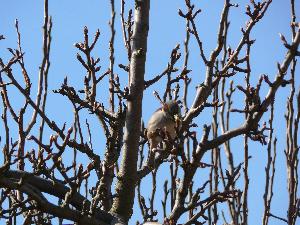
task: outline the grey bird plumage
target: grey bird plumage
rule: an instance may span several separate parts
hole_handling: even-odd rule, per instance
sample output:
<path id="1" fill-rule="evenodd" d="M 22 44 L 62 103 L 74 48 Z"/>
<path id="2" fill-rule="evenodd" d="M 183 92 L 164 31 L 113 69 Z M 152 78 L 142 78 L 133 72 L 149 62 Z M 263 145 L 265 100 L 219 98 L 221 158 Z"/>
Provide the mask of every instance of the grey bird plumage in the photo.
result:
<path id="1" fill-rule="evenodd" d="M 172 100 L 163 104 L 163 107 L 160 108 L 153 113 L 148 123 L 147 130 L 147 135 L 150 145 L 150 149 L 152 150 L 156 148 L 158 144 L 162 141 L 162 137 L 159 134 L 159 132 L 163 132 L 167 135 L 173 140 L 176 136 L 176 124 L 181 114 L 181 110 L 179 105 L 177 101 Z"/>

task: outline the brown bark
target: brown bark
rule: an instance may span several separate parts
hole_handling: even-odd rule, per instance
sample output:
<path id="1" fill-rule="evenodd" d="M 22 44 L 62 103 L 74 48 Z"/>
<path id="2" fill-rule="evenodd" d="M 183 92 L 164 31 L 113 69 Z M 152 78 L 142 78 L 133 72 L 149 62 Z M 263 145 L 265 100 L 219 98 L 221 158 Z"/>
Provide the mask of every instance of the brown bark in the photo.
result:
<path id="1" fill-rule="evenodd" d="M 132 214 L 132 210 L 134 202 L 135 190 L 135 186 L 137 178 L 137 166 L 140 131 L 141 127 L 142 104 L 144 85 L 144 79 L 147 45 L 147 39 L 149 27 L 149 20 L 150 0 L 141 0 L 136 2 L 135 9 L 134 24 L 132 40 L 132 51 L 130 65 L 129 96 L 127 104 L 127 108 L 125 124 L 124 141 L 122 159 L 120 170 L 116 187 L 116 192 L 117 196 L 114 200 L 111 212 L 115 213 L 121 217 L 127 222 L 130 218 Z"/>

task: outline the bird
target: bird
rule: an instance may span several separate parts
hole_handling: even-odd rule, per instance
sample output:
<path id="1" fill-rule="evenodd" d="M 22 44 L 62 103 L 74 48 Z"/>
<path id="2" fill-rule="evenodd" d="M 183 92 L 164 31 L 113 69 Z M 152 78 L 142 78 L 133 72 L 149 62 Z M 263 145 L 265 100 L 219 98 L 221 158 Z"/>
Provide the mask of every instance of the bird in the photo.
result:
<path id="1" fill-rule="evenodd" d="M 163 103 L 162 102 L 162 107 L 156 110 L 152 115 L 149 120 L 147 128 L 147 136 L 150 146 L 150 150 L 153 151 L 157 148 L 158 144 L 163 140 L 162 136 L 166 136 L 174 140 L 177 134 L 176 129 L 180 127 L 181 107 L 180 109 L 179 102 L 175 100 L 170 100 L 170 101 Z"/>

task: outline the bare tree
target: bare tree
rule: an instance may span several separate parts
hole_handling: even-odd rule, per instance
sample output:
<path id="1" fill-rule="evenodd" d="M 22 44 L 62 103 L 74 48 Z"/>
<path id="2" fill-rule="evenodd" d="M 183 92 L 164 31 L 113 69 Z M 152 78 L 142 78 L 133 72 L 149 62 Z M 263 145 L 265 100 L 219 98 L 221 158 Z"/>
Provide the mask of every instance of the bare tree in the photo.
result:
<path id="1" fill-rule="evenodd" d="M 54 92 L 66 98 L 72 104 L 74 114 L 72 124 L 62 126 L 47 114 L 46 110 L 48 87 L 48 75 L 51 61 L 52 21 L 48 7 L 48 0 L 44 0 L 43 56 L 39 69 L 38 84 L 31 83 L 32 75 L 28 73 L 21 41 L 22 37 L 17 19 L 15 25 L 17 36 L 17 49 L 7 48 L 12 57 L 7 61 L 0 57 L 0 83 L 2 102 L 2 126 L 1 133 L 2 141 L 3 163 L 0 168 L 1 205 L 0 216 L 9 224 L 43 224 L 63 223 L 66 219 L 78 224 L 102 225 L 115 224 L 127 224 L 133 213 L 134 202 L 136 195 L 144 224 L 182 224 L 248 224 L 248 196 L 250 176 L 248 170 L 250 156 L 249 145 L 254 141 L 266 146 L 267 156 L 265 175 L 264 196 L 261 200 L 264 207 L 262 225 L 268 225 L 270 217 L 295 225 L 300 213 L 300 201 L 297 195 L 298 185 L 298 130 L 300 115 L 300 90 L 297 86 L 297 58 L 300 54 L 298 48 L 300 41 L 300 24 L 296 21 L 295 0 L 283 3 L 291 5 L 291 41 L 279 35 L 286 50 L 285 58 L 277 66 L 277 73 L 272 76 L 262 75 L 254 86 L 250 83 L 251 67 L 256 56 L 251 51 L 255 43 L 252 33 L 253 28 L 263 20 L 273 0 L 250 1 L 245 10 L 248 19 L 241 31 L 240 42 L 234 47 L 229 47 L 227 38 L 230 31 L 230 11 L 239 6 L 229 0 L 225 0 L 220 17 L 216 44 L 209 56 L 205 53 L 196 19 L 201 12 L 191 0 L 184 0 L 185 8 L 178 11 L 179 16 L 186 22 L 186 36 L 181 54 L 180 44 L 172 49 L 167 67 L 158 75 L 146 80 L 144 75 L 146 62 L 148 31 L 152 24 L 149 20 L 150 0 L 135 0 L 134 10 L 125 11 L 126 0 L 121 0 L 120 28 L 129 62 L 118 65 L 128 77 L 128 82 L 122 82 L 115 70 L 115 25 L 116 13 L 114 0 L 110 0 L 111 10 L 109 51 L 109 67 L 105 72 L 101 71 L 100 61 L 94 50 L 99 40 L 100 30 L 91 35 L 87 26 L 83 30 L 83 42 L 76 43 L 78 61 L 86 71 L 79 90 L 68 82 L 69 77 L 65 77 L 61 87 Z M 274 105 L 276 93 L 280 88 L 291 88 L 287 102 L 286 123 L 286 149 L 288 206 L 286 218 L 275 214 L 271 210 L 276 169 L 277 139 L 274 124 Z M 149 140 L 142 116 L 143 92 L 153 84 L 164 81 L 164 91 L 155 94 L 164 108 L 169 101 L 175 101 L 182 106 L 182 116 L 175 121 L 176 138 L 170 138 L 167 128 L 156 130 L 161 142 L 155 149 L 149 150 Z M 198 46 L 199 59 L 205 67 L 205 75 L 202 84 L 192 84 L 191 75 L 193 71 L 188 65 L 191 39 L 195 40 Z M 86 118 L 95 117 L 100 124 L 92 125 L 104 132 L 105 149 L 96 150 L 93 140 L 93 129 Z M 239 136 L 243 138 L 244 161 L 239 163 L 235 160 L 231 140 Z M 212 109 L 211 124 L 204 124 L 202 131 L 198 132 L 197 119 L 208 108 Z M 157 185 L 158 169 L 166 164 L 169 168 L 169 173 L 161 189 Z M 140 187 L 147 176 L 151 176 L 152 192 L 147 200 Z M 196 172 L 209 169 L 209 178 L 200 185 L 195 184 Z M 108 105 L 102 103 L 99 94 L 99 86 L 108 86 Z M 245 96 L 240 109 L 233 108 L 233 99 L 237 92 Z M 243 115 L 243 122 L 238 128 L 231 128 L 230 123 L 237 114 Z M 11 99 L 12 90 L 16 91 L 24 103 L 18 108 Z M 233 78 L 240 74 L 244 74 L 244 85 L 235 84 Z M 156 195 L 160 190 L 164 196 L 160 206 L 155 203 Z M 73 149 L 73 158 L 71 163 L 62 156 Z M 197 87 L 195 97 L 187 93 L 193 85 Z M 209 154 L 211 161 L 207 164 L 203 158 Z M 156 218 L 160 209 L 164 218 Z M 263 88 L 268 90 L 265 96 L 260 93 Z M 45 129 L 53 134 L 47 139 Z M 33 85 L 37 86 L 37 93 L 32 93 Z M 187 98 L 193 98 L 193 103 L 189 106 Z M 219 208 L 224 201 L 226 210 Z M 184 63 L 179 70 L 180 59 Z M 220 157 L 224 150 L 226 157 Z M 262 120 L 269 117 L 268 123 Z M 6 39 L 2 34 L 0 40 Z M 21 71 L 23 78 L 18 75 Z"/>

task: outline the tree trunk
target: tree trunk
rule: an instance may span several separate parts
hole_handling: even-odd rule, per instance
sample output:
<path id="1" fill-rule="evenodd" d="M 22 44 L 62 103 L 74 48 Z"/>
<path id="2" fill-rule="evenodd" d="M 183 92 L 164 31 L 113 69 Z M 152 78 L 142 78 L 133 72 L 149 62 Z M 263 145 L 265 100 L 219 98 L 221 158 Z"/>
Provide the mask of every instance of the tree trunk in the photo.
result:
<path id="1" fill-rule="evenodd" d="M 149 27 L 149 18 L 150 0 L 136 0 L 135 11 L 134 24 L 132 40 L 132 52 L 130 64 L 129 97 L 127 103 L 127 109 L 125 126 L 124 139 L 121 167 L 118 176 L 118 180 L 116 186 L 116 197 L 114 200 L 111 212 L 116 214 L 123 218 L 125 222 L 128 222 L 132 214 L 132 210 L 134 202 L 135 190 L 135 186 L 137 175 L 137 164 L 138 156 L 139 140 L 141 129 L 142 103 L 144 84 L 145 65 L 147 48 L 147 39 Z"/>

